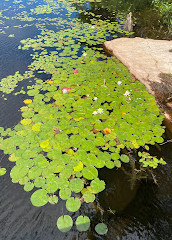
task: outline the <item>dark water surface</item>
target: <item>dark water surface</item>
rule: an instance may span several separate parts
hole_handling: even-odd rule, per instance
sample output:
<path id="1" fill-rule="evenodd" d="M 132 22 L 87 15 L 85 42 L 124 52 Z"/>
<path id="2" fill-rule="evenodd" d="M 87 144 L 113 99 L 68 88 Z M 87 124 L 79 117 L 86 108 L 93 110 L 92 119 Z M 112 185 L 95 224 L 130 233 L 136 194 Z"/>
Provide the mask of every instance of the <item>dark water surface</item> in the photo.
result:
<path id="1" fill-rule="evenodd" d="M 88 239 L 93 240 L 99 239 L 116 240 L 168 240 L 172 239 L 172 183 L 171 179 L 172 173 L 172 145 L 168 143 L 161 146 L 161 153 L 156 148 L 152 149 L 164 157 L 168 165 L 158 167 L 155 173 L 158 184 L 154 184 L 153 181 L 148 179 L 137 183 L 135 189 L 131 191 L 128 179 L 121 170 L 114 170 L 102 169 L 100 172 L 100 178 L 105 180 L 107 185 L 106 190 L 97 197 L 96 204 L 83 205 L 79 214 L 87 214 L 90 218 L 92 223 L 100 221 L 102 211 L 105 217 L 105 222 L 108 226 L 109 230 L 107 235 L 102 237 L 97 235 L 93 232 L 79 233 L 73 227 L 70 232 L 65 234 L 58 231 L 56 224 L 57 218 L 66 212 L 65 208 L 64 201 L 60 201 L 54 206 L 49 204 L 43 207 L 37 208 L 33 206 L 30 201 L 31 192 L 28 193 L 24 191 L 22 186 L 12 183 L 9 174 L 13 164 L 8 161 L 8 156 L 4 156 L 1 151 L 0 165 L 7 168 L 7 174 L 0 178 L 0 240 L 76 240 L 74 239 L 84 240 Z M 8 34 L 4 35 L 0 33 L 0 79 L 13 74 L 17 71 L 23 73 L 32 60 L 30 56 L 31 51 L 19 51 L 18 47 L 20 40 L 30 37 L 32 38 L 39 33 L 36 27 L 32 26 L 25 28 L 14 28 L 15 38 L 8 38 Z M 24 95 L 16 95 L 10 94 L 6 100 L 0 99 L 0 126 L 7 128 L 12 128 L 21 120 L 21 115 L 18 110 L 23 104 L 23 100 L 27 97 Z M 150 8 L 149 1 L 143 1 L 144 5 L 139 1 L 133 1 L 135 5 L 131 4 L 133 12 L 137 12 L 137 16 L 141 16 L 137 20 L 138 25 L 135 26 L 137 36 L 157 38 L 164 38 L 163 33 L 159 31 L 157 26 L 154 26 L 155 32 L 152 31 L 152 23 L 148 26 L 144 26 L 142 12 L 145 16 L 147 11 L 154 11 Z M 125 10 L 127 15 L 128 8 L 130 1 L 119 1 L 117 9 L 117 1 L 102 1 L 102 3 L 91 3 L 84 6 L 96 13 L 103 12 L 106 19 L 109 15 L 113 6 L 113 11 L 120 11 Z M 11 4 L 9 2 L 1 1 L 0 4 L 0 11 Z M 17 90 L 28 85 L 28 81 L 22 81 Z M 8 25 L 12 28 L 12 24 L 17 25 L 17 23 L 8 21 Z M 89 21 L 89 19 L 83 19 L 82 15 L 77 16 L 85 21 Z M 75 213 L 71 216 L 75 219 L 78 213 Z M 11 29 L 5 31 L 11 34 Z M 114 209 L 118 210 L 115 214 Z"/>

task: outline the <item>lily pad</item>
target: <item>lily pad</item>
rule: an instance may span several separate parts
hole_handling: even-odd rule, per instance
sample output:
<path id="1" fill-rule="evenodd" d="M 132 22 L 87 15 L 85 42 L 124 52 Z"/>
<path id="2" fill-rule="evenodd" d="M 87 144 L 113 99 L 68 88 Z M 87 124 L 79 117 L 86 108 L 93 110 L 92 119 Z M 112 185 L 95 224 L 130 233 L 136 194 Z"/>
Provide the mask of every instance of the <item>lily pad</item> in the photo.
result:
<path id="1" fill-rule="evenodd" d="M 84 200 L 86 203 L 93 202 L 94 202 L 95 198 L 95 195 L 89 191 L 85 191 L 85 193 L 83 195 Z"/>
<path id="2" fill-rule="evenodd" d="M 57 221 L 57 225 L 58 229 L 62 232 L 67 232 L 71 229 L 73 225 L 73 221 L 71 217 L 69 215 L 66 215 L 59 217 Z"/>
<path id="3" fill-rule="evenodd" d="M 82 173 L 83 173 L 83 177 L 84 177 L 89 180 L 95 179 L 98 175 L 98 172 L 96 168 L 91 166 L 83 168 Z"/>
<path id="4" fill-rule="evenodd" d="M 83 231 L 87 231 L 89 229 L 90 225 L 90 219 L 86 216 L 78 216 L 76 220 L 76 226 L 78 231 L 82 232 Z"/>
<path id="5" fill-rule="evenodd" d="M 49 200 L 49 198 L 46 191 L 42 189 L 40 189 L 36 191 L 32 194 L 30 199 L 33 205 L 33 206 L 40 207 L 45 205 Z"/>
<path id="6" fill-rule="evenodd" d="M 6 169 L 4 168 L 0 168 L 0 176 L 4 175 L 6 173 Z"/>
<path id="7" fill-rule="evenodd" d="M 66 200 L 70 198 L 71 194 L 71 190 L 68 188 L 62 188 L 61 190 L 60 188 L 59 195 L 62 200 Z"/>
<path id="8" fill-rule="evenodd" d="M 97 193 L 98 193 L 104 190 L 105 188 L 105 182 L 104 181 L 97 178 L 91 182 L 91 192 L 96 194 Z"/>
<path id="9" fill-rule="evenodd" d="M 20 121 L 22 125 L 28 125 L 33 121 L 30 119 L 24 119 Z"/>
<path id="10" fill-rule="evenodd" d="M 24 189 L 27 193 L 28 192 L 30 191 L 34 188 L 34 184 L 30 182 L 29 182 L 25 184 Z"/>
<path id="11" fill-rule="evenodd" d="M 98 234 L 103 235 L 105 235 L 108 231 L 108 230 L 107 226 L 103 223 L 100 223 L 95 226 L 95 230 Z"/>
<path id="12" fill-rule="evenodd" d="M 70 182 L 69 186 L 71 190 L 72 191 L 76 193 L 82 192 L 80 191 L 84 188 L 84 184 L 83 180 L 82 180 L 79 178 L 74 178 L 76 179 L 72 179 Z"/>
<path id="13" fill-rule="evenodd" d="M 128 163 L 129 161 L 129 157 L 127 155 L 123 154 L 120 156 L 120 160 L 125 163 Z"/>
<path id="14" fill-rule="evenodd" d="M 77 198 L 72 197 L 70 198 L 66 201 L 66 209 L 71 212 L 75 212 L 78 211 L 81 205 L 81 201 Z"/>
<path id="15" fill-rule="evenodd" d="M 58 197 L 55 195 L 53 195 L 49 197 L 49 203 L 54 205 L 55 204 L 59 203 L 58 202 Z"/>

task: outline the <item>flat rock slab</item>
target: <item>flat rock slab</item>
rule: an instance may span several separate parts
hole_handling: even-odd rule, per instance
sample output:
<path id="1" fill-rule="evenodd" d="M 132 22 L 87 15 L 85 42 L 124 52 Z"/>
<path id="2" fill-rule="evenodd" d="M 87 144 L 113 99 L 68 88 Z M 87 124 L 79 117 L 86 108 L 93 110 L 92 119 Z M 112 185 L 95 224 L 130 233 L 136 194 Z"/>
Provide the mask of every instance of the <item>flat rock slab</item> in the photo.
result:
<path id="1" fill-rule="evenodd" d="M 129 70 L 135 77 L 145 85 L 150 93 L 154 95 L 159 103 L 165 110 L 166 117 L 170 119 L 169 120 L 171 125 L 171 132 L 172 130 L 172 69 L 172 41 L 164 40 L 160 40 L 146 39 L 135 37 L 137 38 L 121 38 L 110 41 L 106 41 L 104 44 L 104 49 L 109 53 L 117 57 Z"/>
<path id="2" fill-rule="evenodd" d="M 122 63 L 128 67 L 130 71 L 137 79 L 145 84 L 151 92 L 150 82 L 162 82 L 160 75 L 162 73 L 172 73 L 172 41 L 160 40 L 147 39 L 139 38 L 120 38 L 110 41 L 106 41 L 104 44 L 105 50 L 109 52 L 112 55 L 116 56 Z"/>

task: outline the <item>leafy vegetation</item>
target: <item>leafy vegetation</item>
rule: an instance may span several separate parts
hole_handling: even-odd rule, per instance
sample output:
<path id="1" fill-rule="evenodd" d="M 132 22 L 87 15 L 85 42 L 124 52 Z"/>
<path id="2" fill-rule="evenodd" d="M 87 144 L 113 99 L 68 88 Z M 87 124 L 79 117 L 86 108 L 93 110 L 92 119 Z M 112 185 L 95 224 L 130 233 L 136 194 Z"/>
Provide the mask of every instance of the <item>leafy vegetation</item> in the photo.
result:
<path id="1" fill-rule="evenodd" d="M 6 169 L 4 168 L 0 168 L 0 176 L 4 175 L 6 173 Z"/>
<path id="2" fill-rule="evenodd" d="M 171 28 L 172 22 L 172 5 L 171 1 L 159 0 L 153 0 L 152 2 L 155 8 L 159 13 L 161 15 L 163 19 L 163 23 L 167 25 L 169 27 L 169 31 L 172 32 Z"/>
<path id="3" fill-rule="evenodd" d="M 149 95 L 145 87 L 134 79 L 125 67 L 116 58 L 105 56 L 101 44 L 110 36 L 116 37 L 118 33 L 123 33 L 123 21 L 110 22 L 101 20 L 101 16 L 92 15 L 91 23 L 84 23 L 73 16 L 78 11 L 71 5 L 75 2 L 82 5 L 86 1 L 71 1 L 63 0 L 59 1 L 47 0 L 43 4 L 31 9 L 28 13 L 17 14 L 14 18 L 23 21 L 36 21 L 35 15 L 48 14 L 53 13 L 59 15 L 59 10 L 68 12 L 54 19 L 46 17 L 46 24 L 35 23 L 40 32 L 37 37 L 22 40 L 18 50 L 32 50 L 33 61 L 23 76 L 17 72 L 12 76 L 2 79 L 0 91 L 10 94 L 21 80 L 33 78 L 35 82 L 32 86 L 28 86 L 27 97 L 24 101 L 24 106 L 20 108 L 22 116 L 21 121 L 12 129 L 1 129 L 0 147 L 9 157 L 9 161 L 16 163 L 10 173 L 12 182 L 22 184 L 25 191 L 35 190 L 30 199 L 34 206 L 41 207 L 48 203 L 57 204 L 59 199 L 66 200 L 66 209 L 70 212 L 75 212 L 79 210 L 83 202 L 89 203 L 94 201 L 97 194 L 105 189 L 105 182 L 99 179 L 99 169 L 106 167 L 110 169 L 119 167 L 130 162 L 130 151 L 137 153 L 141 168 L 154 168 L 161 164 L 166 164 L 163 160 L 149 155 L 147 143 L 151 145 L 163 142 L 162 135 L 165 129 L 161 125 L 164 116 L 160 111 L 153 96 Z M 71 216 L 65 215 L 58 218 L 57 226 L 61 232 L 68 232 L 74 225 Z M 87 231 L 91 225 L 88 216 L 79 216 L 76 221 L 77 231 Z M 96 232 L 101 235 L 107 233 L 107 226 L 101 222 L 95 228 Z M 51 74 L 51 79 L 45 80 L 34 76 L 40 73 Z M 0 175 L 5 174 L 5 168 L 0 168 Z M 50 30 L 48 26 L 55 26 L 57 30 Z M 23 1 L 15 1 L 17 5 Z M 86 11 L 82 10 L 86 14 L 92 14 Z M 45 19 L 38 18 L 44 23 Z"/>
<path id="4" fill-rule="evenodd" d="M 78 218 L 77 216 L 76 224 L 78 231 L 87 231 L 89 229 L 90 225 L 90 219 L 86 216 L 79 216 Z"/>
<path id="5" fill-rule="evenodd" d="M 96 232 L 101 235 L 102 235 L 106 234 L 108 230 L 106 225 L 104 223 L 100 223 L 96 225 L 95 228 Z"/>
<path id="6" fill-rule="evenodd" d="M 62 232 L 67 232 L 71 229 L 73 225 L 73 221 L 71 217 L 69 215 L 66 215 L 59 217 L 57 221 L 57 225 L 59 230 Z"/>

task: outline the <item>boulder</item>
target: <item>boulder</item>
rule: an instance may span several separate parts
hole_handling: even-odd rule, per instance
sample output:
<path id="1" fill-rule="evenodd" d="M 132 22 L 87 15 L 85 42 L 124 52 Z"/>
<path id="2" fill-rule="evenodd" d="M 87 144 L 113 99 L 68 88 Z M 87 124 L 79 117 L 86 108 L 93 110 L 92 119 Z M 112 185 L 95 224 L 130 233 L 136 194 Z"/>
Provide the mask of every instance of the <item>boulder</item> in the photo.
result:
<path id="1" fill-rule="evenodd" d="M 142 39 L 144 38 L 135 37 L 137 38 L 121 38 L 110 41 L 104 42 L 104 47 L 105 51 L 114 56 L 118 58 L 129 70 L 134 76 L 146 86 L 149 92 L 155 96 L 157 101 L 160 105 L 165 111 L 165 123 L 168 123 L 167 128 L 172 132 L 172 41 L 164 40 Z"/>

